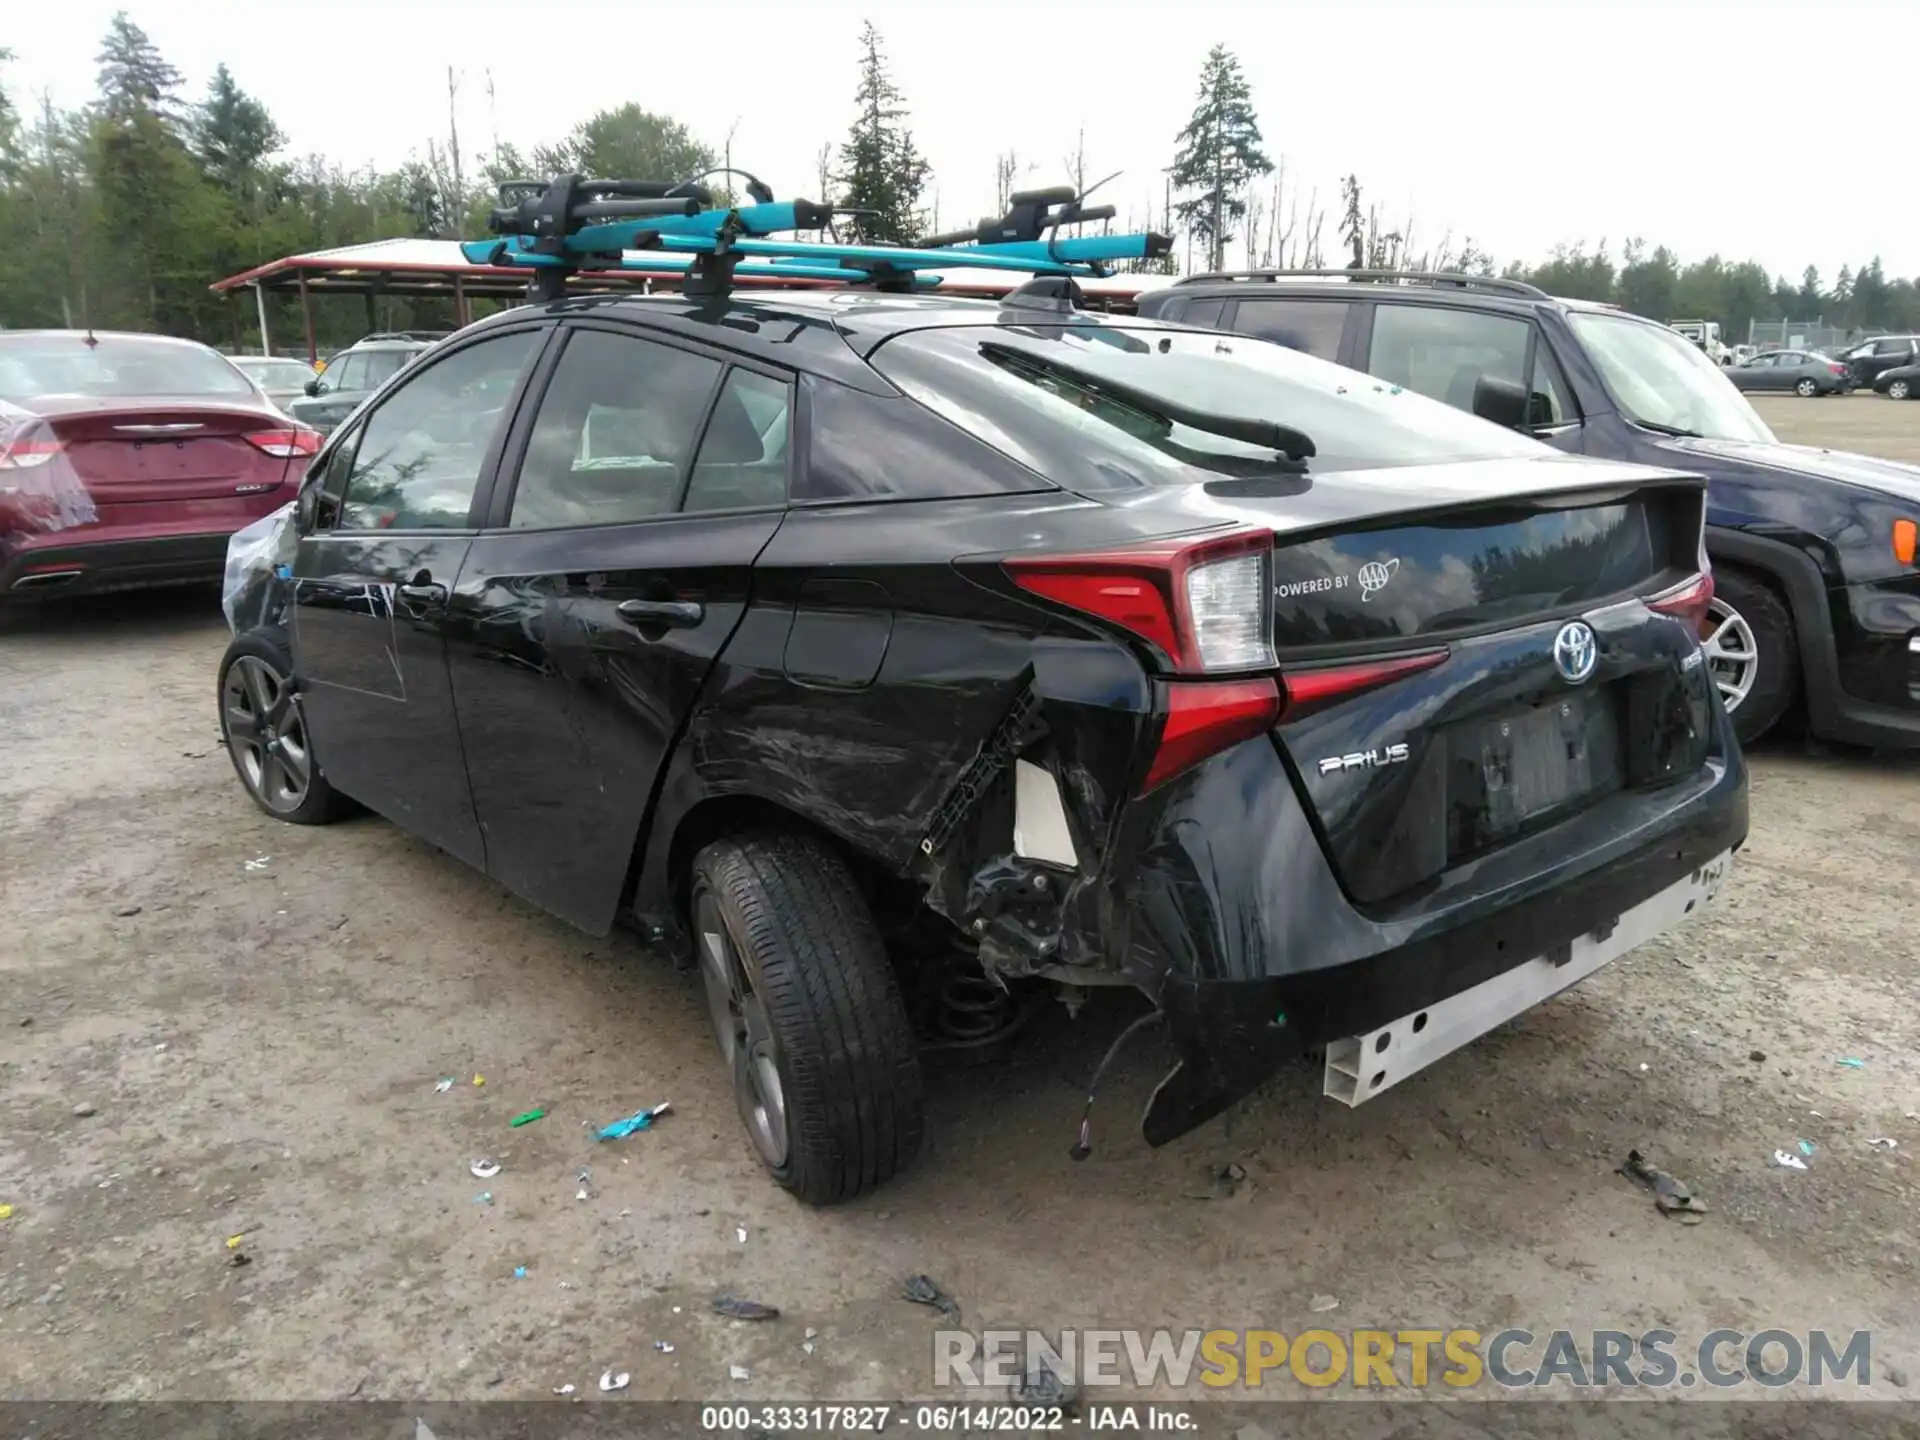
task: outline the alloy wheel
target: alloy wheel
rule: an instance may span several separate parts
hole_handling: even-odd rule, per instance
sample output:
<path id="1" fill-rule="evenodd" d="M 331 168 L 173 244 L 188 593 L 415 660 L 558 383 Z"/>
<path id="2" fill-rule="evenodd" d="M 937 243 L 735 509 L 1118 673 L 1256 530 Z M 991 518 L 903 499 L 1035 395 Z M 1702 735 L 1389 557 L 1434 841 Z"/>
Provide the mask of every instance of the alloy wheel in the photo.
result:
<path id="1" fill-rule="evenodd" d="M 312 759 L 301 712 L 289 680 L 276 672 L 266 661 L 252 655 L 241 655 L 229 666 L 223 686 L 222 727 L 226 742 L 249 789 L 271 811 L 281 815 L 298 810 L 306 798 L 312 781 Z"/>
<path id="2" fill-rule="evenodd" d="M 777 1064 L 770 1020 L 763 1000 L 755 994 L 737 947 L 713 893 L 702 890 L 696 908 L 696 927 L 703 983 L 712 1024 L 735 1091 L 736 1103 L 758 1154 L 769 1167 L 777 1170 L 786 1163 L 790 1146 L 786 1102 Z"/>
<path id="3" fill-rule="evenodd" d="M 1817 392 L 1817 383 L 1811 379 L 1802 379 L 1796 386 L 1797 392 L 1804 397 L 1813 397 Z"/>
<path id="4" fill-rule="evenodd" d="M 1891 398 L 1897 400 L 1907 400 L 1910 396 L 1910 386 L 1907 380 L 1896 380 L 1889 384 L 1888 393 Z"/>
<path id="5" fill-rule="evenodd" d="M 1755 635 L 1749 623 L 1725 601 L 1716 596 L 1710 605 L 1702 642 L 1710 675 L 1729 713 L 1734 712 L 1752 690 L 1760 666 Z"/>

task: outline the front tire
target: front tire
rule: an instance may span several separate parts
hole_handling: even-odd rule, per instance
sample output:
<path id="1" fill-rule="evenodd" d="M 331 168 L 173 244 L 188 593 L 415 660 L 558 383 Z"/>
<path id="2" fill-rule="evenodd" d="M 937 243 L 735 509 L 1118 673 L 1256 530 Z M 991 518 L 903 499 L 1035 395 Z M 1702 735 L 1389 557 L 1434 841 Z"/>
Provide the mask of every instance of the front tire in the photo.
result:
<path id="1" fill-rule="evenodd" d="M 1814 398 L 1819 392 L 1819 387 L 1817 382 L 1809 377 L 1798 381 L 1795 387 L 1796 393 L 1805 398 Z"/>
<path id="2" fill-rule="evenodd" d="M 1791 616 L 1784 602 L 1769 586 L 1738 571 L 1718 570 L 1715 574 L 1715 593 L 1702 639 L 1710 676 L 1719 691 L 1742 744 L 1752 743 L 1772 729 L 1793 704 L 1799 692 L 1800 664 Z"/>
<path id="3" fill-rule="evenodd" d="M 888 1180 L 914 1158 L 922 1135 L 922 1083 L 916 1038 L 881 936 L 845 862 L 823 842 L 802 834 L 775 832 L 714 841 L 693 861 L 692 923 L 709 1013 L 756 1156 L 779 1184 L 810 1205 L 828 1205 L 852 1199 Z"/>
<path id="4" fill-rule="evenodd" d="M 222 738 L 241 781 L 253 802 L 273 818 L 294 824 L 319 825 L 341 818 L 351 805 L 333 789 L 315 761 L 292 678 L 293 664 L 285 632 L 279 627 L 263 627 L 240 634 L 229 645 L 219 668 L 218 692 Z"/>

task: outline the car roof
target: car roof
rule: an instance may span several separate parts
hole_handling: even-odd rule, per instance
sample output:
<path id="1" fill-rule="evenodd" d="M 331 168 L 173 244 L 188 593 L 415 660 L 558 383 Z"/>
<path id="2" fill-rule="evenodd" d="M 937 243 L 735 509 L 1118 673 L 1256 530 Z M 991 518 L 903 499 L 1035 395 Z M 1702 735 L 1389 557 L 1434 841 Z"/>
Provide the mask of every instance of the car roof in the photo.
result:
<path id="1" fill-rule="evenodd" d="M 67 338 L 83 344 L 89 337 L 100 340 L 130 340 L 148 342 L 158 345 L 209 351 L 209 346 L 191 339 L 144 332 L 75 328 L 42 328 L 38 329 L 0 329 L 0 340 L 36 338 L 40 339 Z"/>
<path id="2" fill-rule="evenodd" d="M 864 289 L 836 289 L 734 292 L 723 299 L 691 297 L 676 293 L 647 296 L 626 294 L 570 297 L 545 306 L 515 308 L 481 319 L 472 329 L 512 323 L 533 314 L 572 318 L 626 319 L 781 365 L 849 378 L 865 368 L 863 359 L 888 338 L 909 331 L 970 325 L 1072 325 L 1133 329 L 1173 328 L 1147 318 L 1078 310 L 1066 312 L 1044 305 L 943 295 L 878 292 Z"/>

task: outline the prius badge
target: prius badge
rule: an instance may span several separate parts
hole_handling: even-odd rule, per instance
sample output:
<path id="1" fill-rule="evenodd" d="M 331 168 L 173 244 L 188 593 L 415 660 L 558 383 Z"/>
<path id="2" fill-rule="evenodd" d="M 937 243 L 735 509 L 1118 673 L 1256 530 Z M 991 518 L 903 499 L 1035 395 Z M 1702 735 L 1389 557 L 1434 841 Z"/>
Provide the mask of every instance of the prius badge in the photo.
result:
<path id="1" fill-rule="evenodd" d="M 1597 665 L 1598 649 L 1596 636 L 1589 625 L 1582 621 L 1572 621 L 1562 627 L 1554 639 L 1552 650 L 1553 661 L 1561 678 L 1570 684 L 1582 684 L 1592 675 Z"/>

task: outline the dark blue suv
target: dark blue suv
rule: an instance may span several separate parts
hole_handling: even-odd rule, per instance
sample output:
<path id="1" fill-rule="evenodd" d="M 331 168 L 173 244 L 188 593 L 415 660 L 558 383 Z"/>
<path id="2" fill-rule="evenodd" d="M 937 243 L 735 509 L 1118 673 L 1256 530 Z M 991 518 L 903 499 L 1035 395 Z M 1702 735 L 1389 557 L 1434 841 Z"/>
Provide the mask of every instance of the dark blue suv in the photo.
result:
<path id="1" fill-rule="evenodd" d="M 1920 747 L 1920 570 L 1915 563 L 1916 522 L 1920 522 L 1920 467 L 1780 442 L 1718 367 L 1673 329 L 1610 306 L 1558 298 L 1522 281 L 1468 275 L 1341 270 L 1233 272 L 1197 275 L 1138 297 L 1140 315 L 1234 331 L 1285 344 L 1505 424 L 1575 454 L 1683 469 L 1709 478 L 1708 542 L 1717 593 L 1702 637 L 1715 680 L 1743 740 L 1755 739 L 1796 708 L 1820 738 L 1884 748 Z"/>

